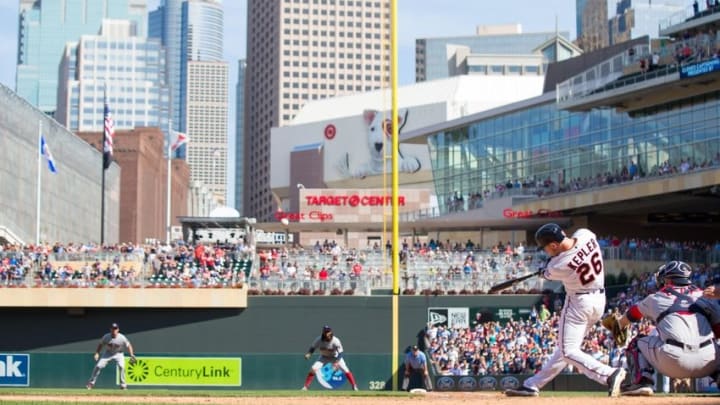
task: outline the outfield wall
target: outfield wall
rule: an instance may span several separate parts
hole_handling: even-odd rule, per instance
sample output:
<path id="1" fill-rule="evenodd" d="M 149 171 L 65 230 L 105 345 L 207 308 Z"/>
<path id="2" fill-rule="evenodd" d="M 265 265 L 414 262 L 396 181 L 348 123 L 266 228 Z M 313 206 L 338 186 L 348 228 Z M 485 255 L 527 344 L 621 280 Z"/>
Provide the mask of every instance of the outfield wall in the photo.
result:
<path id="1" fill-rule="evenodd" d="M 325 324 L 332 326 L 345 348 L 347 361 L 363 389 L 384 389 L 392 377 L 391 362 L 392 296 L 283 296 L 250 296 L 245 309 L 146 308 L 90 308 L 86 309 L 32 308 L 0 308 L 3 332 L 0 342 L 0 361 L 7 362 L 5 354 L 29 354 L 30 385 L 38 387 L 83 387 L 93 366 L 92 355 L 101 336 L 107 332 L 110 324 L 115 321 L 132 342 L 139 357 L 155 356 L 194 357 L 226 357 L 242 359 L 242 389 L 299 389 L 310 365 L 302 356 Z M 542 296 L 520 295 L 494 296 L 399 296 L 399 340 L 401 349 L 418 342 L 417 336 L 428 320 L 429 308 L 437 316 L 448 315 L 454 323 L 463 311 L 473 317 L 478 310 L 486 320 L 525 314 L 542 300 Z M 114 373 L 108 368 L 97 386 L 112 386 Z"/>

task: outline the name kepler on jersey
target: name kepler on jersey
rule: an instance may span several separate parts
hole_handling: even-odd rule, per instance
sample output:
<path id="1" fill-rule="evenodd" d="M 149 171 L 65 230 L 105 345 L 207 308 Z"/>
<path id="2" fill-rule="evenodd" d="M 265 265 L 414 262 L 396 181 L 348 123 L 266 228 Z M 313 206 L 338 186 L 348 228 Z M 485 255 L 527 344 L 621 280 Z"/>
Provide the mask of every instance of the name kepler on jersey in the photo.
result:
<path id="1" fill-rule="evenodd" d="M 29 354 L 0 354 L 0 386 L 29 386 Z"/>

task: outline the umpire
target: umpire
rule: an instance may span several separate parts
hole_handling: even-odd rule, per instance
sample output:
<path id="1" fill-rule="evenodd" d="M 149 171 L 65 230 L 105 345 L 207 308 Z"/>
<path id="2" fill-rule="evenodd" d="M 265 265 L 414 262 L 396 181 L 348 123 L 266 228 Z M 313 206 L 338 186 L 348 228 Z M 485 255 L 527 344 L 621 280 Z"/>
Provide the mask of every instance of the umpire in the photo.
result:
<path id="1" fill-rule="evenodd" d="M 411 377 L 415 373 L 422 375 L 424 385 L 426 390 L 431 391 L 432 389 L 432 384 L 428 370 L 427 358 L 423 351 L 420 351 L 417 345 L 413 345 L 410 351 L 407 352 L 404 360 L 405 368 L 404 377 L 402 387 L 403 390 L 408 390 Z"/>

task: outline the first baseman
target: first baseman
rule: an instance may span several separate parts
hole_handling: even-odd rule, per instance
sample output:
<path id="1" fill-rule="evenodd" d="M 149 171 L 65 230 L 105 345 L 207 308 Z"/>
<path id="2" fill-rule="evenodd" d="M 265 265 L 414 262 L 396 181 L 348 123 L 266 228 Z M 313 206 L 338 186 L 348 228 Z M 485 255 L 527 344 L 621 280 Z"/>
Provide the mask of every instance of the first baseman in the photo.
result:
<path id="1" fill-rule="evenodd" d="M 659 267 L 655 275 L 658 291 L 632 306 L 618 321 L 621 328 L 625 328 L 632 322 L 638 322 L 644 317 L 655 321 L 656 327 L 649 335 L 639 335 L 630 342 L 626 351 L 627 361 L 631 377 L 631 384 L 622 388 L 622 395 L 635 396 L 649 396 L 654 394 L 653 372 L 656 368 L 661 374 L 674 378 L 703 377 L 713 374 L 717 368 L 720 354 L 715 344 L 710 316 L 705 314 L 704 308 L 710 307 L 700 299 L 703 291 L 691 283 L 690 278 L 692 270 L 690 265 L 681 261 L 671 261 Z"/>
<path id="2" fill-rule="evenodd" d="M 120 382 L 121 389 L 127 389 L 124 366 L 124 353 L 126 349 L 131 357 L 131 363 L 136 361 L 133 348 L 130 342 L 123 334 L 119 333 L 119 327 L 117 323 L 113 323 L 110 328 L 110 332 L 105 334 L 101 339 L 94 354 L 94 359 L 96 363 L 89 381 L 86 386 L 87 389 L 92 389 L 96 382 L 98 376 L 110 361 L 115 361 L 119 368 Z"/>
<path id="3" fill-rule="evenodd" d="M 558 224 L 548 223 L 538 229 L 535 236 L 538 247 L 551 256 L 542 274 L 545 279 L 562 281 L 566 295 L 560 318 L 558 344 L 552 356 L 537 374 L 527 379 L 519 389 L 506 389 L 505 394 L 509 396 L 539 396 L 539 390 L 555 377 L 570 364 L 585 375 L 601 384 L 609 386 L 609 396 L 618 396 L 627 371 L 622 368 L 611 368 L 580 349 L 588 328 L 598 322 L 604 313 L 606 298 L 604 292 L 604 264 L 600 247 L 593 232 L 587 229 L 579 229 L 569 238 Z"/>
<path id="4" fill-rule="evenodd" d="M 342 370 L 356 392 L 358 389 L 354 376 L 347 366 L 343 358 L 343 348 L 340 339 L 334 336 L 332 329 L 326 325 L 322 329 L 321 335 L 314 340 L 304 357 L 306 360 L 310 358 L 313 352 L 317 349 L 321 355 L 318 358 L 313 364 L 307 376 L 302 390 L 307 390 L 312 382 L 315 375 L 326 363 L 331 363 L 336 367 Z"/>

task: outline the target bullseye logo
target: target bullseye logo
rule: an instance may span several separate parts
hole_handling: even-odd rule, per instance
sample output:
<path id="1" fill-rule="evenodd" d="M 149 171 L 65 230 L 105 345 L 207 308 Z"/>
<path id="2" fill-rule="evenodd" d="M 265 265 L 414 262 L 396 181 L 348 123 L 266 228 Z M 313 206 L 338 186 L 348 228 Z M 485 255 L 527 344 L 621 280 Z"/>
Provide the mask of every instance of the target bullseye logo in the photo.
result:
<path id="1" fill-rule="evenodd" d="M 327 140 L 331 140 L 335 138 L 336 134 L 336 128 L 333 124 L 329 124 L 325 127 L 324 131 L 324 135 Z"/>

